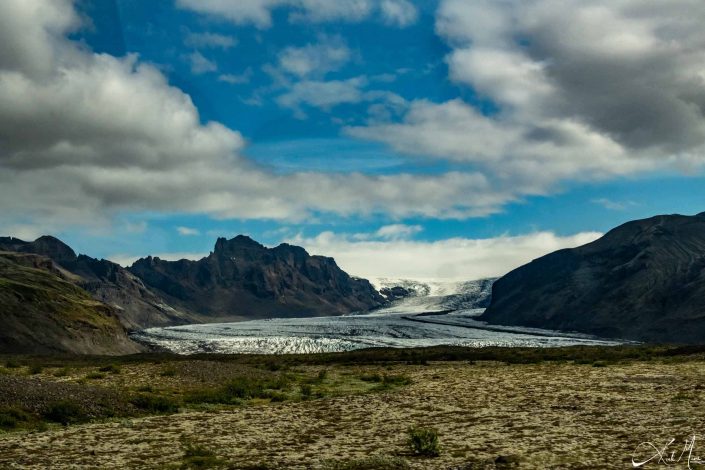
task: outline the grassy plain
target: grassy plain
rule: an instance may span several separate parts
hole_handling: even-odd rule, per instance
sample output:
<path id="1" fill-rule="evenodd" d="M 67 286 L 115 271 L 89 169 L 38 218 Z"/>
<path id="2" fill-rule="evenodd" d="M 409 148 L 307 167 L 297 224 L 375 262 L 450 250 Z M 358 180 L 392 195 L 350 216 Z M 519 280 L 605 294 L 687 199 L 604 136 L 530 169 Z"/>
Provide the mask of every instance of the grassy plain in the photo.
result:
<path id="1" fill-rule="evenodd" d="M 695 348 L 625 346 L 547 349 L 457 348 L 445 347 L 410 350 L 369 350 L 336 354 L 275 356 L 239 356 L 146 354 L 122 357 L 0 357 L 0 468 L 125 468 L 356 469 L 612 468 L 630 468 L 632 456 L 643 461 L 653 453 L 639 443 L 649 441 L 662 448 L 673 437 L 672 450 L 681 451 L 686 438 L 696 434 L 694 457 L 705 428 L 705 349 Z M 439 451 L 421 455 L 409 444 L 411 436 L 427 436 L 435 430 Z M 645 468 L 659 468 L 654 461 Z"/>

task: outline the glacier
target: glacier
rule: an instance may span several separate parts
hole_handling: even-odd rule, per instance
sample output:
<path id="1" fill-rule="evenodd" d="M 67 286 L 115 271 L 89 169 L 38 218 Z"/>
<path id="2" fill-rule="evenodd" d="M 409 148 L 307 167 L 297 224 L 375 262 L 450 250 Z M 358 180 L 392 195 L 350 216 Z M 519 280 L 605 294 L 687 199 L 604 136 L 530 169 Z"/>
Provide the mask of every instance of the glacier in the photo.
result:
<path id="1" fill-rule="evenodd" d="M 373 281 L 378 289 L 393 286 L 403 286 L 409 296 L 395 300 L 385 307 L 371 312 L 342 316 L 256 320 L 233 323 L 218 323 L 152 328 L 133 333 L 132 338 L 147 345 L 181 354 L 210 353 L 274 354 L 338 352 L 371 347 L 422 347 L 444 345 L 475 347 L 499 346 L 510 347 L 555 347 L 575 345 L 616 345 L 620 342 L 578 334 L 528 328 L 489 326 L 477 320 L 490 298 L 492 279 L 466 282 L 449 282 L 379 279 Z"/>

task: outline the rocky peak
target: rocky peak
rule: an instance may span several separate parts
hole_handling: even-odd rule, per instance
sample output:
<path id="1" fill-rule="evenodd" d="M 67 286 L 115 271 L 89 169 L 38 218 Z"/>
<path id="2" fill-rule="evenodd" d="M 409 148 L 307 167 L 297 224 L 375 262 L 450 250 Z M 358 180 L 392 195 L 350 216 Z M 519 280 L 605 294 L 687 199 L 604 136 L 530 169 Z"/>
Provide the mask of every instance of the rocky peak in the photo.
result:
<path id="1" fill-rule="evenodd" d="M 8 251 L 13 251 L 36 254 L 48 257 L 60 264 L 67 264 L 75 261 L 77 256 L 75 252 L 67 245 L 60 240 L 52 236 L 43 236 L 32 242 L 27 242 L 11 237 L 4 237 L 0 238 L 0 249 Z"/>
<path id="2" fill-rule="evenodd" d="M 239 235 L 229 240 L 221 237 L 217 239 L 214 249 L 214 254 L 218 256 L 223 256 L 227 257 L 234 256 L 246 251 L 262 251 L 267 249 L 264 246 L 247 236 L 243 235 Z"/>

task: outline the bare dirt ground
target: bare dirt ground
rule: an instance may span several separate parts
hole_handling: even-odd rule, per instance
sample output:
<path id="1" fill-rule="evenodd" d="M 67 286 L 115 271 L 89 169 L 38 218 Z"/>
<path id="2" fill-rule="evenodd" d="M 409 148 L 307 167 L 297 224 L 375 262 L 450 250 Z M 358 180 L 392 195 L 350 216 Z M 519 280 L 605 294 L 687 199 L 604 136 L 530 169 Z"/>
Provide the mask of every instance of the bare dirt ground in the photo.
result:
<path id="1" fill-rule="evenodd" d="M 655 360 L 586 365 L 569 362 L 507 365 L 501 362 L 434 362 L 424 365 L 364 366 L 356 365 L 327 367 L 333 378 L 377 372 L 409 375 L 413 383 L 387 391 L 341 394 L 310 400 L 275 403 L 264 400 L 244 406 L 194 410 L 186 408 L 176 414 L 53 427 L 39 432 L 13 432 L 0 435 L 0 468 L 190 468 L 182 461 L 185 443 L 201 445 L 213 451 L 224 468 L 259 469 L 374 468 L 403 468 L 365 466 L 360 462 L 372 455 L 388 456 L 413 469 L 536 468 L 632 468 L 631 459 L 645 460 L 656 452 L 644 446 L 635 453 L 638 444 L 648 441 L 661 448 L 673 437 L 677 440 L 669 449 L 680 452 L 687 436 L 705 439 L 705 361 L 700 359 L 678 362 Z M 412 455 L 406 444 L 408 428 L 414 424 L 438 429 L 442 451 L 436 459 Z M 155 372 L 132 365 L 113 380 L 139 377 L 142 382 Z M 686 458 L 668 468 L 687 468 Z M 653 461 L 644 468 L 666 468 Z M 324 367 L 306 366 L 311 374 Z M 692 455 L 698 455 L 698 440 Z"/>

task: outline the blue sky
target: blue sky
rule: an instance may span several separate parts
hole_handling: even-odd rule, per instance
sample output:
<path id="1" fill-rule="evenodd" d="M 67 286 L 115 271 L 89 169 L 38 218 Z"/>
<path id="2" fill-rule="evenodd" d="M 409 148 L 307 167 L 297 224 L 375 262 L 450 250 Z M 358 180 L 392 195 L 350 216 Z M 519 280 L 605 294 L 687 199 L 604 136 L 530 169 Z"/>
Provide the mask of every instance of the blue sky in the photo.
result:
<path id="1" fill-rule="evenodd" d="M 705 141 L 705 40 L 697 25 L 704 12 L 677 0 L 665 12 L 636 2 L 570 1 L 555 9 L 548 0 L 522 2 L 373 0 L 322 2 L 315 0 L 254 0 L 246 4 L 233 0 L 76 0 L 12 0 L 0 7 L 11 53 L 0 57 L 0 83 L 6 82 L 5 110 L 0 118 L 0 151 L 6 191 L 0 230 L 27 239 L 42 233 L 55 233 L 79 251 L 125 263 L 150 253 L 176 258 L 206 255 L 217 237 L 245 233 L 268 245 L 296 241 L 315 253 L 334 255 L 345 269 L 361 275 L 467 278 L 498 274 L 546 252 L 589 240 L 627 220 L 663 213 L 695 213 L 705 210 L 702 164 Z M 433 253 L 440 268 L 426 262 L 406 270 L 381 257 L 382 252 L 409 259 Z M 10 100 L 11 92 L 49 98 L 23 105 Z M 28 84 L 22 87 L 11 78 L 19 76 Z M 516 248 L 523 255 L 503 259 Z M 458 258 L 462 249 L 478 252 Z M 11 27 L 23 32 L 10 38 Z"/>

